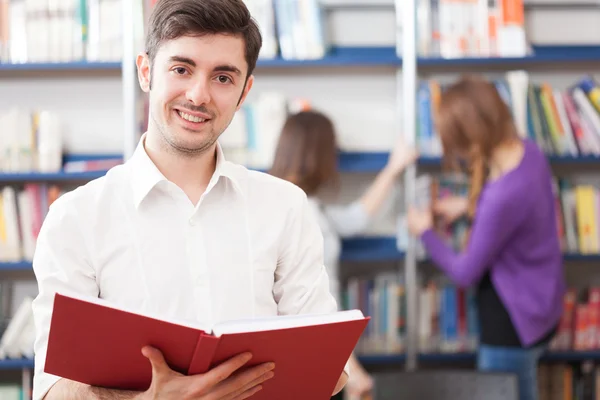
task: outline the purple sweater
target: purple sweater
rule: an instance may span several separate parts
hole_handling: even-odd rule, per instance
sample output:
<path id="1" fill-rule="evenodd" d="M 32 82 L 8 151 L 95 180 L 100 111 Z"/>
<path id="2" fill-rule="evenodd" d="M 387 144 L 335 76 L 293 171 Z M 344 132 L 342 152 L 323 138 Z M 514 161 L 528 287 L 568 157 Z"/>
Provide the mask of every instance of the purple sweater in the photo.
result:
<path id="1" fill-rule="evenodd" d="M 492 182 L 485 184 L 479 199 L 477 212 L 472 226 L 471 239 L 466 249 L 459 255 L 441 240 L 433 230 L 424 231 L 421 239 L 433 262 L 452 280 L 462 288 L 476 284 L 489 269 L 492 283 L 504 305 L 523 344 L 530 345 L 550 331 L 560 319 L 565 286 L 550 168 L 544 155 L 532 141 L 524 140 L 525 152 L 521 163 L 513 170 Z"/>

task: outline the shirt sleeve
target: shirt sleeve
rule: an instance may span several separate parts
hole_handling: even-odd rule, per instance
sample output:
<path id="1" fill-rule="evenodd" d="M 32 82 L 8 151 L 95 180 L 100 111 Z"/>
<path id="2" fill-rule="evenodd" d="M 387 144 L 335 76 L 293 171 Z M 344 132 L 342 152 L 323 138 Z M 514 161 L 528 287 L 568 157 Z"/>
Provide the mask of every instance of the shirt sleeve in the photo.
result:
<path id="1" fill-rule="evenodd" d="M 479 208 L 473 223 L 469 241 L 464 251 L 459 253 L 456 252 L 440 238 L 436 232 L 430 229 L 423 233 L 421 237 L 422 243 L 433 261 L 453 282 L 462 287 L 467 287 L 480 280 L 492 262 L 498 255 L 507 241 L 523 221 L 524 207 L 515 206 L 516 202 L 504 196 L 496 196 L 495 198 L 483 199 L 479 204 Z"/>
<path id="2" fill-rule="evenodd" d="M 63 198 L 59 198 L 51 207 L 45 219 L 38 237 L 33 263 L 33 269 L 38 283 L 39 295 L 34 299 L 32 307 L 36 330 L 36 335 L 34 347 L 35 357 L 35 366 L 33 384 L 33 400 L 41 400 L 60 378 L 43 371 L 47 349 L 48 339 L 54 296 L 55 292 L 87 294 L 98 297 L 99 292 L 94 273 L 87 255 L 85 243 L 78 222 L 81 218 L 77 213 L 76 208 L 65 202 Z"/>
<path id="3" fill-rule="evenodd" d="M 356 201 L 347 205 L 338 205 L 325 207 L 325 213 L 331 222 L 338 234 L 343 237 L 349 237 L 364 232 L 371 220 L 369 215 L 360 201 Z"/>
<path id="4" fill-rule="evenodd" d="M 296 204 L 291 211 L 286 222 L 285 236 L 280 254 L 276 271 L 273 293 L 278 306 L 278 313 L 282 315 L 303 314 L 318 314 L 331 313 L 337 311 L 337 305 L 334 297 L 330 291 L 329 278 L 324 265 L 324 253 L 323 236 L 318 225 L 316 218 L 310 210 L 306 196 L 302 193 L 298 195 Z M 349 366 L 347 362 L 343 370 L 349 375 Z"/>

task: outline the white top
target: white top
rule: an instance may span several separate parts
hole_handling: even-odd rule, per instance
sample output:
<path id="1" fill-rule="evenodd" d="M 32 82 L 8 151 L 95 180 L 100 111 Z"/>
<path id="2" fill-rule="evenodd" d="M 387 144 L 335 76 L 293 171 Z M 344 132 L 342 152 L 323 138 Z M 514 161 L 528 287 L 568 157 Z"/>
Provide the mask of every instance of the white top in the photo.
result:
<path id="1" fill-rule="evenodd" d="M 350 237 L 364 232 L 370 222 L 370 218 L 360 201 L 356 201 L 347 205 L 323 205 L 315 196 L 308 199 L 310 209 L 317 220 L 324 239 L 324 261 L 330 281 L 330 290 L 334 295 L 339 308 L 341 305 L 341 286 L 339 280 L 339 263 L 342 249 L 341 238 Z"/>
<path id="2" fill-rule="evenodd" d="M 40 291 L 33 304 L 36 329 L 33 399 L 40 400 L 59 378 L 43 372 L 54 292 L 60 292 L 97 296 L 120 305 L 170 318 L 186 320 L 209 327 L 220 321 L 242 318 L 303 313 L 325 313 L 337 310 L 335 300 L 329 290 L 328 278 L 323 262 L 323 237 L 303 191 L 286 181 L 227 162 L 218 147 L 216 171 L 196 207 L 192 204 L 182 190 L 163 176 L 148 157 L 140 142 L 132 158 L 123 165 L 113 168 L 104 176 L 60 197 L 51 207 L 39 235 L 33 265 Z"/>

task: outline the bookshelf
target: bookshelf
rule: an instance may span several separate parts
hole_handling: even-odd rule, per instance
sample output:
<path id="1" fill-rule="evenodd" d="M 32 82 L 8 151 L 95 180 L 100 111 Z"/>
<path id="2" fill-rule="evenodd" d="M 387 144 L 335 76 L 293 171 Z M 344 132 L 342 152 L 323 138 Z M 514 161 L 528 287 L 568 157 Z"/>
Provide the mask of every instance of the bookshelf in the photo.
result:
<path id="1" fill-rule="evenodd" d="M 403 132 L 414 132 L 414 123 L 402 116 L 415 114 L 414 92 L 419 70 L 431 73 L 452 69 L 498 69 L 511 68 L 542 69 L 550 65 L 563 67 L 596 64 L 600 65 L 600 46 L 534 46 L 532 55 L 523 57 L 461 58 L 452 59 L 416 56 L 414 41 L 414 22 L 406 18 L 415 8 L 415 0 L 402 0 L 404 21 L 406 37 L 397 36 L 397 47 L 385 45 L 371 46 L 337 46 L 330 49 L 324 58 L 313 60 L 260 59 L 256 71 L 263 73 L 286 73 L 292 70 L 296 73 L 326 68 L 331 73 L 352 68 L 388 67 L 394 70 L 396 83 L 400 83 L 397 95 L 396 118 L 404 121 Z M 419 265 L 415 258 L 414 241 L 406 253 L 398 250 L 395 236 L 374 236 L 348 239 L 343 242 L 342 261 L 369 263 L 392 261 L 404 265 L 407 283 L 415 282 L 415 272 Z M 87 71 L 103 71 L 120 72 L 123 80 L 124 115 L 134 115 L 136 83 L 134 63 L 106 62 L 72 62 L 67 63 L 0 64 L 0 72 L 31 72 L 43 74 L 53 72 Z M 410 343 L 405 354 L 377 355 L 362 355 L 361 360 L 368 366 L 400 365 L 413 370 L 420 363 L 444 362 L 453 363 L 474 361 L 474 353 L 445 354 L 441 353 L 422 354 Z M 340 171 L 347 173 L 368 174 L 380 171 L 388 160 L 388 152 L 341 152 L 338 163 Z M 30 174 L 0 174 L 0 183 L 40 182 L 73 183 L 90 180 L 104 175 L 106 171 L 80 173 Z M 591 156 L 578 157 L 560 156 L 550 156 L 550 162 L 556 166 L 571 166 L 577 168 L 600 166 L 600 158 Z M 413 195 L 415 174 L 420 167 L 440 167 L 440 157 L 421 157 L 417 166 L 407 172 L 405 179 L 406 199 L 410 201 Z M 543 360 L 554 361 L 576 361 L 588 359 L 600 359 L 600 352 L 561 352 L 546 355 Z M 125 160 L 133 147 L 137 129 L 136 120 L 125 118 L 124 148 Z M 408 296 L 409 308 L 408 333 L 415 344 L 416 325 L 415 292 L 409 289 L 416 285 L 409 285 Z M 0 369 L 33 368 L 32 360 L 0 360 Z M 571 262 L 600 262 L 600 255 L 587 255 L 567 253 L 564 260 Z M 0 263 L 0 271 L 17 270 L 31 270 L 31 264 L 26 262 Z M 123 42 L 130 43 L 124 48 L 125 59 L 133 59 L 134 50 L 131 37 L 126 37 Z M 360 11 L 365 4 L 347 6 L 329 4 L 330 9 L 354 9 Z M 386 3 L 371 8 L 394 10 L 394 5 Z M 124 31 L 126 35 L 133 35 L 129 28 Z"/>
<path id="2" fill-rule="evenodd" d="M 119 62 L 98 62 L 77 61 L 73 62 L 41 63 L 4 63 L 0 62 L 0 72 L 7 71 L 13 72 L 26 71 L 31 71 L 43 73 L 43 72 L 60 71 L 69 71 L 86 70 L 95 71 L 93 70 L 119 71 L 123 65 Z"/>

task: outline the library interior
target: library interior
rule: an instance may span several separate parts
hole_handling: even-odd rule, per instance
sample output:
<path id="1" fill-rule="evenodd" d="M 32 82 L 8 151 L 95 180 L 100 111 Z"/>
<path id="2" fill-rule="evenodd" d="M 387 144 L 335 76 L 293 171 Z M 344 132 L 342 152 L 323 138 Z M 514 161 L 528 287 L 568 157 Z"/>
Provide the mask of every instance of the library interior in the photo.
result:
<path id="1" fill-rule="evenodd" d="M 283 129 L 296 115 L 318 116 L 313 129 L 326 129 L 329 122 L 335 135 L 335 191 L 318 204 L 323 237 L 325 265 L 339 310 L 359 310 L 369 321 L 353 347 L 350 380 L 336 398 L 349 400 L 456 399 L 552 400 L 557 399 L 600 400 L 600 270 L 600 211 L 600 3 L 596 0 L 243 0 L 263 36 L 251 90 L 218 140 L 226 160 L 265 175 L 277 172 L 275 159 Z M 51 205 L 67 193 L 101 179 L 132 159 L 151 121 L 148 92 L 141 88 L 136 60 L 144 50 L 148 25 L 156 4 L 172 0 L 0 0 L 0 400 L 35 399 L 34 375 L 43 369 L 37 367 L 35 301 L 41 290 L 36 277 L 36 246 Z M 519 143 L 528 143 L 521 157 L 531 158 L 486 187 L 474 217 L 432 222 L 444 251 L 432 237 L 413 234 L 426 214 L 412 211 L 430 209 L 447 197 L 472 200 L 474 171 L 479 171 L 469 161 L 452 170 L 445 150 L 452 149 L 440 133 L 465 101 L 465 117 L 495 124 L 475 105 L 455 96 L 484 94 L 455 85 L 468 75 L 492 88 L 508 112 L 501 124 L 514 127 Z M 528 381 L 511 369 L 482 371 L 481 328 L 505 318 L 522 340 L 545 313 L 559 316 L 542 347 L 517 346 L 528 357 L 539 347 Z M 515 175 L 540 174 L 534 160 L 538 150 L 549 171 L 550 208 L 539 203 L 526 212 L 527 198 L 537 196 L 536 187 L 520 187 L 519 203 L 496 219 L 484 212 L 516 190 L 493 190 L 511 179 L 523 184 Z M 549 209 L 542 224 L 556 235 L 555 247 L 511 242 L 502 224 L 518 215 L 534 220 Z M 560 255 L 557 283 L 550 290 L 543 286 L 547 277 L 514 270 L 538 263 L 552 264 L 553 249 Z M 475 262 L 490 270 L 489 291 L 483 292 L 480 280 L 452 268 L 473 268 Z M 458 254 L 471 251 L 468 242 L 483 247 L 496 240 L 492 253 L 463 259 Z M 491 217 L 499 226 L 473 228 L 478 218 Z M 552 290 L 560 291 L 560 300 L 543 312 Z M 479 314 L 478 306 L 495 301 L 500 309 Z M 519 256 L 505 251 L 509 243 L 522 250 Z M 512 289 L 501 287 L 501 279 L 517 281 Z M 526 384 L 535 386 L 535 393 L 524 394 Z M 528 226 L 528 235 L 545 228 Z M 510 353 L 506 349 L 504 363 L 512 363 Z M 492 171 L 487 158 L 481 171 Z M 361 208 L 370 201 L 368 216 Z"/>

